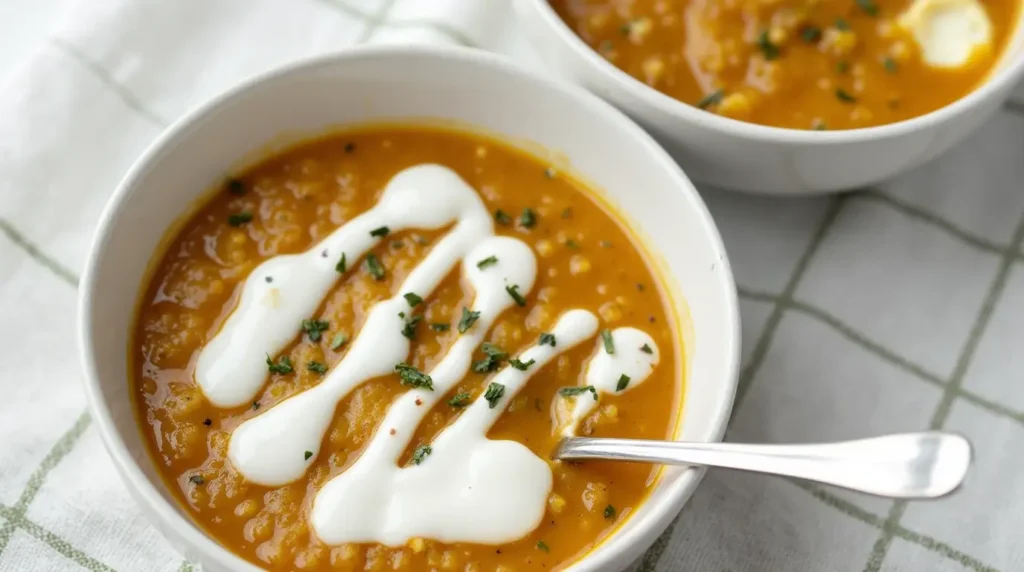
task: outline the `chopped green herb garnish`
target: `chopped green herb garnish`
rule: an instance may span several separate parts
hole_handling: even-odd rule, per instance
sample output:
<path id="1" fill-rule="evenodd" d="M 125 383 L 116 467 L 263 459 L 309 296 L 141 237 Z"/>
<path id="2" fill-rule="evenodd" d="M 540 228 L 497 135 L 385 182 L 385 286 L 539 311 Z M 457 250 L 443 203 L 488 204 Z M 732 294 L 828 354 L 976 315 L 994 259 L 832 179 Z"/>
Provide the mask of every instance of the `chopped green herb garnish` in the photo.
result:
<path id="1" fill-rule="evenodd" d="M 234 214 L 228 216 L 228 224 L 233 227 L 238 227 L 245 223 L 251 222 L 253 219 L 253 215 L 248 212 L 243 212 Z"/>
<path id="2" fill-rule="evenodd" d="M 482 270 L 497 263 L 498 261 L 497 257 L 492 255 L 488 257 L 477 262 L 477 267 Z"/>
<path id="3" fill-rule="evenodd" d="M 346 253 L 343 253 L 338 263 L 336 264 L 335 269 L 338 273 L 345 273 L 347 269 Z"/>
<path id="4" fill-rule="evenodd" d="M 606 353 L 610 354 L 610 355 L 615 353 L 614 341 L 610 330 L 604 328 L 600 333 Z"/>
<path id="5" fill-rule="evenodd" d="M 329 327 L 329 322 L 324 320 L 304 319 L 301 325 L 301 330 L 306 333 L 310 341 L 317 342 L 321 340 L 322 332 L 326 331 Z"/>
<path id="6" fill-rule="evenodd" d="M 442 332 L 450 330 L 450 325 L 447 323 L 431 323 L 430 326 L 431 329 L 437 332 Z"/>
<path id="7" fill-rule="evenodd" d="M 504 394 L 505 390 L 505 386 L 504 385 L 492 382 L 489 385 L 483 397 L 488 401 L 490 409 L 494 409 L 497 405 L 498 402 Z"/>
<path id="8" fill-rule="evenodd" d="M 205 483 L 205 479 L 200 475 L 193 475 L 188 478 L 189 482 L 195 485 L 202 485 Z"/>
<path id="9" fill-rule="evenodd" d="M 367 255 L 366 260 L 366 264 L 367 270 L 374 279 L 379 281 L 384 279 L 385 275 L 385 270 L 376 256 L 372 253 Z"/>
<path id="10" fill-rule="evenodd" d="M 326 364 L 316 361 L 311 361 L 307 363 L 307 370 L 322 374 L 326 373 L 327 369 Z"/>
<path id="11" fill-rule="evenodd" d="M 857 98 L 851 94 L 840 88 L 837 88 L 835 92 L 836 97 L 841 101 L 847 103 L 855 103 L 857 100 Z"/>
<path id="12" fill-rule="evenodd" d="M 271 357 L 267 353 L 266 362 L 270 373 L 282 374 L 289 374 L 294 371 L 292 363 L 289 356 L 282 356 L 276 364 L 272 361 Z"/>
<path id="13" fill-rule="evenodd" d="M 516 369 L 521 371 L 525 371 L 536 362 L 533 358 L 526 362 L 523 362 L 516 358 L 512 358 L 514 359 L 509 360 L 509 364 Z"/>
<path id="14" fill-rule="evenodd" d="M 500 209 L 495 211 L 494 217 L 497 223 L 504 225 L 510 225 L 512 222 L 512 218 L 506 213 Z"/>
<path id="15" fill-rule="evenodd" d="M 447 404 L 452 407 L 459 408 L 464 407 L 468 404 L 471 397 L 471 394 L 467 392 L 460 392 L 448 400 Z"/>
<path id="16" fill-rule="evenodd" d="M 412 463 L 417 465 L 421 464 L 426 457 L 431 454 L 432 448 L 428 445 L 421 445 L 414 450 L 411 460 Z"/>
<path id="17" fill-rule="evenodd" d="M 506 292 L 509 294 L 519 307 L 526 306 L 527 302 L 525 298 L 518 291 L 519 285 L 510 285 L 505 287 Z"/>
<path id="18" fill-rule="evenodd" d="M 842 60 L 836 63 L 836 69 L 837 73 L 842 74 L 846 73 L 849 69 L 850 65 L 848 61 Z"/>
<path id="19" fill-rule="evenodd" d="M 348 337 L 346 333 L 342 332 L 337 332 L 333 337 L 330 344 L 330 350 L 336 350 L 348 342 Z"/>
<path id="20" fill-rule="evenodd" d="M 408 292 L 403 295 L 410 307 L 414 307 L 418 305 L 423 302 L 423 298 L 413 292 Z"/>
<path id="21" fill-rule="evenodd" d="M 228 190 L 231 194 L 238 195 L 243 195 L 246 193 L 246 189 L 245 185 L 241 180 L 234 178 L 229 178 L 226 182 L 226 186 Z"/>
<path id="22" fill-rule="evenodd" d="M 565 397 L 573 397 L 587 392 L 591 392 L 595 401 L 598 400 L 598 395 L 595 387 L 591 385 L 585 386 L 578 386 L 564 387 L 559 390 L 559 394 Z"/>
<path id="23" fill-rule="evenodd" d="M 849 23 L 844 19 L 840 17 L 837 17 L 834 22 L 836 28 L 841 31 L 849 31 L 850 27 Z"/>
<path id="24" fill-rule="evenodd" d="M 764 29 L 759 35 L 756 43 L 759 49 L 760 49 L 765 60 L 773 60 L 778 58 L 780 54 L 779 48 L 771 42 L 768 36 L 768 30 Z"/>
<path id="25" fill-rule="evenodd" d="M 410 316 L 406 317 L 402 314 L 399 315 L 404 317 L 404 325 L 402 331 L 402 335 L 413 342 L 416 336 L 416 329 L 418 325 L 422 320 L 422 316 Z"/>
<path id="26" fill-rule="evenodd" d="M 392 241 L 390 245 L 392 249 L 397 250 L 398 250 L 404 247 L 404 243 L 402 241 L 396 240 L 397 241 Z"/>
<path id="27" fill-rule="evenodd" d="M 616 509 L 610 504 L 605 507 L 604 512 L 604 517 L 607 519 L 613 519 L 616 514 Z"/>
<path id="28" fill-rule="evenodd" d="M 724 90 L 718 89 L 701 98 L 697 103 L 696 106 L 701 109 L 706 109 L 713 105 L 720 104 L 724 97 Z"/>
<path id="29" fill-rule="evenodd" d="M 572 239 L 567 239 L 565 242 L 565 246 L 569 247 L 567 248 L 577 249 L 580 247 L 579 244 Z"/>
<path id="30" fill-rule="evenodd" d="M 620 392 L 627 388 L 631 379 L 628 375 L 622 374 L 617 382 L 616 389 L 617 392 Z"/>
<path id="31" fill-rule="evenodd" d="M 535 226 L 537 217 L 535 211 L 528 207 L 524 208 L 520 217 L 520 225 L 525 228 L 532 228 Z"/>
<path id="32" fill-rule="evenodd" d="M 312 452 L 307 450 L 307 451 L 304 452 L 304 460 L 308 460 L 307 461 L 313 456 L 313 453 Z"/>
<path id="33" fill-rule="evenodd" d="M 815 118 L 812 122 L 811 129 L 820 131 L 823 130 L 827 130 L 827 124 L 823 120 Z"/>
<path id="34" fill-rule="evenodd" d="M 370 231 L 370 235 L 374 237 L 384 237 L 388 235 L 390 231 L 387 226 L 382 226 L 377 228 Z"/>
<path id="35" fill-rule="evenodd" d="M 472 364 L 473 371 L 477 373 L 485 373 L 495 371 L 500 365 L 501 361 L 507 358 L 508 354 L 499 347 L 489 343 L 483 343 L 480 349 L 486 356 L 484 359 L 476 361 Z"/>
<path id="36" fill-rule="evenodd" d="M 816 26 L 808 25 L 801 30 L 801 37 L 804 42 L 810 44 L 818 42 L 822 35 L 821 29 Z"/>
<path id="37" fill-rule="evenodd" d="M 879 12 L 879 8 L 877 4 L 875 4 L 873 0 L 855 0 L 858 7 L 867 14 L 871 16 L 877 16 Z"/>
<path id="38" fill-rule="evenodd" d="M 572 211 L 571 207 L 567 207 L 562 211 L 561 216 L 563 219 L 567 219 L 572 218 Z"/>
<path id="39" fill-rule="evenodd" d="M 539 345 L 549 345 L 552 347 L 556 347 L 556 339 L 554 334 L 546 333 L 542 333 L 539 338 Z"/>
<path id="40" fill-rule="evenodd" d="M 646 343 L 639 349 L 643 352 L 650 355 L 654 353 L 651 347 Z"/>
<path id="41" fill-rule="evenodd" d="M 395 366 L 395 370 L 398 374 L 401 380 L 401 384 L 416 388 L 423 387 L 433 392 L 432 378 L 428 375 L 405 363 L 400 363 Z"/>
<path id="42" fill-rule="evenodd" d="M 603 248 L 611 248 L 613 244 L 609 241 L 605 240 L 600 240 L 599 245 Z"/>
<path id="43" fill-rule="evenodd" d="M 602 40 L 598 46 L 598 51 L 603 54 L 607 54 L 609 52 L 613 49 L 613 43 L 609 40 Z"/>
<path id="44" fill-rule="evenodd" d="M 546 553 L 550 551 L 549 547 L 548 546 L 543 540 L 539 540 L 536 545 L 537 549 L 538 549 Z"/>
<path id="45" fill-rule="evenodd" d="M 458 326 L 459 333 L 464 333 L 469 330 L 472 326 L 480 317 L 480 312 L 469 310 L 463 306 L 462 313 Z"/>
<path id="46" fill-rule="evenodd" d="M 883 66 L 888 73 L 893 74 L 897 72 L 899 67 L 896 61 L 889 57 L 883 57 L 882 62 Z"/>

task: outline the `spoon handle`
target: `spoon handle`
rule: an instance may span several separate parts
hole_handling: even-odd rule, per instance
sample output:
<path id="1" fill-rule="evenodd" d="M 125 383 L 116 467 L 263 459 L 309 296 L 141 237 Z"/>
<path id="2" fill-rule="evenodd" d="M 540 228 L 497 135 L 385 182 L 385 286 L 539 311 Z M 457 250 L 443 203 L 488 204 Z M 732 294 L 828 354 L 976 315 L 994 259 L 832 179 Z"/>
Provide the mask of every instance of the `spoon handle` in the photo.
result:
<path id="1" fill-rule="evenodd" d="M 971 463 L 971 445 L 967 439 L 957 434 L 942 432 L 896 434 L 859 440 L 822 444 L 783 445 L 685 442 L 577 437 L 563 439 L 552 456 L 556 459 L 569 460 L 597 459 L 728 468 L 805 479 L 884 497 L 912 499 L 937 498 L 951 493 L 961 484 Z"/>

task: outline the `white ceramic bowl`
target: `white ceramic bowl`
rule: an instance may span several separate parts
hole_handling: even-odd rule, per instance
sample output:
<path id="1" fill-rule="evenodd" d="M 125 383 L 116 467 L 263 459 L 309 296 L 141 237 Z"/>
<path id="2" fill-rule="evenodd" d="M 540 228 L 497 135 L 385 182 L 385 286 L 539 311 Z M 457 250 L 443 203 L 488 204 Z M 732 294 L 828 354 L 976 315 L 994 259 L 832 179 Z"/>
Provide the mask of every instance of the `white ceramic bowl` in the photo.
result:
<path id="1" fill-rule="evenodd" d="M 102 217 L 82 281 L 80 307 L 80 339 L 90 411 L 121 476 L 146 515 L 179 550 L 211 572 L 257 569 L 201 533 L 165 488 L 145 448 L 126 382 L 130 333 L 140 291 L 160 241 L 177 220 L 246 156 L 253 158 L 270 143 L 287 143 L 335 126 L 380 121 L 433 119 L 450 121 L 523 144 L 536 153 L 542 146 L 568 161 L 571 169 L 601 189 L 648 245 L 661 268 L 680 314 L 690 316 L 679 325 L 686 341 L 688 376 L 679 438 L 704 441 L 721 439 L 729 416 L 737 377 L 739 343 L 737 302 L 730 268 L 713 221 L 692 185 L 665 152 L 637 126 L 604 102 L 580 89 L 532 75 L 500 57 L 477 51 L 433 48 L 372 47 L 308 61 L 258 77 L 207 104 L 169 129 L 137 162 L 115 192 Z M 573 571 L 620 570 L 640 555 L 673 519 L 699 482 L 700 471 L 668 470 L 651 497 L 614 536 L 573 567 Z"/>
<path id="2" fill-rule="evenodd" d="M 998 67 L 983 85 L 962 99 L 926 115 L 893 124 L 856 130 L 818 131 L 786 129 L 746 123 L 706 112 L 668 97 L 619 70 L 584 43 L 555 13 L 547 0 L 515 0 L 522 29 L 546 65 L 556 73 L 579 84 L 625 111 L 659 140 L 695 180 L 735 190 L 774 195 L 824 193 L 861 188 L 900 174 L 939 155 L 983 123 L 1006 99 L 1014 85 L 1024 74 L 1024 26 L 1019 25 Z"/>

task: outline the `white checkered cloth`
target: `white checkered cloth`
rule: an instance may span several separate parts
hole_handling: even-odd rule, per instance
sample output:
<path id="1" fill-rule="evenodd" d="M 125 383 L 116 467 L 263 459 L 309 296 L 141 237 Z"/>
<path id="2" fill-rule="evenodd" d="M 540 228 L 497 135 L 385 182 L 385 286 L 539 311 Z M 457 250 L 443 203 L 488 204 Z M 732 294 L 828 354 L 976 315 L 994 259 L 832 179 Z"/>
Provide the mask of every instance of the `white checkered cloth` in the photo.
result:
<path id="1" fill-rule="evenodd" d="M 965 488 L 955 498 L 932 504 L 889 502 L 806 484 L 736 473 L 711 472 L 681 516 L 635 567 L 647 571 L 1022 570 L 1024 560 L 1024 302 L 1024 89 L 1016 100 L 967 142 L 926 167 L 871 190 L 838 198 L 775 201 L 704 190 L 732 257 L 742 297 L 744 367 L 729 439 L 776 442 L 843 439 L 895 431 L 941 428 L 963 432 L 976 443 L 976 465 Z M 8 0 L 0 3 L 0 338 L 0 570 L 184 571 L 193 569 L 144 521 L 121 485 L 84 410 L 74 331 L 76 284 L 100 210 L 127 167 L 170 121 L 249 75 L 301 57 L 328 52 L 359 42 L 449 42 L 494 49 L 516 35 L 504 0 Z M 522 56 L 522 46 L 506 43 L 501 50 Z"/>

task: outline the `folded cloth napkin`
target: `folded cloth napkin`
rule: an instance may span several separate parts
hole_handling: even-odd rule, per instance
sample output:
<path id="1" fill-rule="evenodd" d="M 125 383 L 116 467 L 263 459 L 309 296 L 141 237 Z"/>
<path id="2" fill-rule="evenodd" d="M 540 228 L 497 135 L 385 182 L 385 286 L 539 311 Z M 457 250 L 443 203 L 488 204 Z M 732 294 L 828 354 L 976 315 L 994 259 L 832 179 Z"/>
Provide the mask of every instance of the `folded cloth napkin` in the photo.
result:
<path id="1" fill-rule="evenodd" d="M 967 142 L 931 164 L 873 189 L 837 198 L 770 200 L 701 189 L 724 235 L 740 286 L 744 345 L 742 377 L 729 440 L 782 442 L 842 439 L 894 431 L 939 428 L 964 432 L 976 445 L 976 466 L 963 490 L 945 502 L 913 504 L 885 501 L 813 485 L 735 473 L 711 472 L 677 520 L 633 568 L 644 571 L 1005 570 L 1024 570 L 1024 456 L 1024 300 L 1024 92 Z M 76 286 L 98 215 L 118 180 L 147 144 L 182 113 L 250 75 L 290 61 L 364 42 L 442 42 L 503 51 L 543 69 L 519 38 L 506 0 L 40 0 L 0 5 L 0 277 L 0 436 L 0 570 L 176 571 L 192 569 L 141 516 L 121 485 L 84 408 L 74 330 Z"/>

